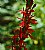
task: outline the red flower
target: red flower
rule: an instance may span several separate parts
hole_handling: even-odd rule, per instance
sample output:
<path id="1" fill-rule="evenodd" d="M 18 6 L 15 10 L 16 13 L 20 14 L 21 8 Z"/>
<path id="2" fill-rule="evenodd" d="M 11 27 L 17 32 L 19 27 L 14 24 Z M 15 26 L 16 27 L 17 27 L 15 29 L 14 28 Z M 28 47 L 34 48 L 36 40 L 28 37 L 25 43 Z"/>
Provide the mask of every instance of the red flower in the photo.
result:
<path id="1" fill-rule="evenodd" d="M 23 35 L 24 40 L 26 38 L 28 38 L 28 35 L 24 34 Z"/>
<path id="2" fill-rule="evenodd" d="M 30 23 L 30 19 L 32 18 L 28 18 L 28 25 Z"/>
<path id="3" fill-rule="evenodd" d="M 13 50 L 16 50 L 16 47 L 13 47 Z"/>
<path id="4" fill-rule="evenodd" d="M 23 34 L 22 29 L 20 26 L 20 31 L 19 36 L 21 40 Z"/>
<path id="5" fill-rule="evenodd" d="M 30 10 L 30 12 L 34 12 L 34 10 Z"/>
<path id="6" fill-rule="evenodd" d="M 20 10 L 21 14 L 24 14 L 24 16 L 30 16 L 30 13 L 33 12 L 35 11 L 33 10 L 29 10 L 27 14 L 26 11 L 24 11 Z"/>
<path id="7" fill-rule="evenodd" d="M 15 39 L 19 37 L 18 35 L 15 35 L 11 38 Z"/>
<path id="8" fill-rule="evenodd" d="M 28 31 L 28 33 L 32 34 L 32 32 L 35 32 L 33 31 L 35 30 L 31 29 L 26 30 Z"/>
<path id="9" fill-rule="evenodd" d="M 31 21 L 32 24 L 37 24 L 38 23 L 37 20 L 33 19 Z"/>
<path id="10" fill-rule="evenodd" d="M 26 17 L 26 11 L 24 11 L 20 10 L 21 14 L 24 14 Z"/>
<path id="11" fill-rule="evenodd" d="M 24 27 L 24 23 L 25 24 L 23 20 L 20 24 L 21 27 Z"/>
<path id="12" fill-rule="evenodd" d="M 20 27 L 20 29 L 15 31 L 14 32 L 15 35 L 12 37 L 13 39 L 13 44 L 18 46 L 19 44 L 19 49 L 18 50 L 22 50 L 22 47 L 24 47 L 24 49 L 25 50 L 27 50 L 27 48 L 25 48 L 26 47 L 26 43 L 23 41 L 26 37 L 27 39 L 29 35 L 30 37 L 30 38 L 34 39 L 32 35 L 31 36 L 32 32 L 33 32 L 35 31 L 31 28 L 30 24 L 37 24 L 37 21 L 33 18 L 32 17 L 34 16 L 31 16 L 31 13 L 34 12 L 33 7 L 35 6 L 35 4 L 32 8 L 33 0 L 26 0 L 26 7 L 25 11 L 23 7 L 23 10 L 20 10 L 21 14 L 23 14 L 23 18 L 20 18 L 16 17 L 22 21 L 19 25 Z M 19 36 L 19 40 L 17 41 L 16 42 L 16 38 L 18 38 Z M 15 48 L 12 50 L 16 50 Z M 19 33 L 18 34 L 18 32 L 19 32 Z M 17 34 L 15 34 L 15 33 L 16 33 Z"/>
<path id="13" fill-rule="evenodd" d="M 21 33 L 20 32 L 19 37 L 22 38 L 23 33 Z"/>
<path id="14" fill-rule="evenodd" d="M 28 10 L 29 13 L 26 13 L 26 11 L 24 11 L 20 10 L 21 14 L 23 14 L 25 17 L 31 15 L 29 14 L 31 12 L 29 11 Z"/>
<path id="15" fill-rule="evenodd" d="M 22 47 L 24 42 L 24 41 L 20 39 L 19 42 L 19 46 Z"/>

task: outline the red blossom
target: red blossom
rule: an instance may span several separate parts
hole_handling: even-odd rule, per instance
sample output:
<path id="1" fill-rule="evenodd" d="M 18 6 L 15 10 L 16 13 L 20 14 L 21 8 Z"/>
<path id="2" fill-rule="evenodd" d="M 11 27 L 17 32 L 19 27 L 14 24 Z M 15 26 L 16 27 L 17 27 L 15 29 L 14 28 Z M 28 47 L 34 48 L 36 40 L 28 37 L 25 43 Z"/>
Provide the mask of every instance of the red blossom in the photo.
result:
<path id="1" fill-rule="evenodd" d="M 33 29 L 28 29 L 28 33 L 32 34 L 34 31 Z"/>
<path id="2" fill-rule="evenodd" d="M 28 36 L 29 35 L 25 34 L 23 36 L 24 40 L 26 38 L 28 38 Z"/>
<path id="3" fill-rule="evenodd" d="M 31 12 L 34 12 L 34 10 L 28 10 L 28 13 L 25 12 L 27 11 L 24 11 L 20 10 L 21 14 L 23 14 L 25 16 L 29 16 Z"/>
<path id="4" fill-rule="evenodd" d="M 13 50 L 16 50 L 16 47 L 13 47 Z"/>
<path id="5" fill-rule="evenodd" d="M 28 18 L 28 25 L 30 23 L 30 19 L 32 18 Z"/>
<path id="6" fill-rule="evenodd" d="M 18 35 L 15 35 L 11 38 L 15 39 L 19 37 Z"/>
<path id="7" fill-rule="evenodd" d="M 20 33 L 19 36 L 21 40 L 23 34 L 22 29 L 20 26 Z"/>
<path id="8" fill-rule="evenodd" d="M 24 42 L 21 38 L 19 41 L 19 46 L 22 47 Z"/>
<path id="9" fill-rule="evenodd" d="M 24 14 L 26 17 L 26 11 L 24 11 L 20 10 L 21 14 Z"/>
<path id="10" fill-rule="evenodd" d="M 32 24 L 37 24 L 38 23 L 37 20 L 33 19 L 31 21 Z"/>
<path id="11" fill-rule="evenodd" d="M 34 10 L 30 10 L 30 12 L 34 12 Z"/>
<path id="12" fill-rule="evenodd" d="M 22 27 L 24 27 L 24 23 L 25 24 L 23 20 L 19 25 Z"/>
<path id="13" fill-rule="evenodd" d="M 19 37 L 22 38 L 23 33 L 21 33 L 20 32 Z"/>

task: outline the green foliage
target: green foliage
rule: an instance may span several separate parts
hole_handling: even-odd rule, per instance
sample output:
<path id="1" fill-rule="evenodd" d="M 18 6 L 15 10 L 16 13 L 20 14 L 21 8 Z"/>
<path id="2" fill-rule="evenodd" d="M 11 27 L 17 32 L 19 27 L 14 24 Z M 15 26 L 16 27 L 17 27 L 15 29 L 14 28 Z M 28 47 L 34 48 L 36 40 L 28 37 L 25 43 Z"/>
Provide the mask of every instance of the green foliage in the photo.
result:
<path id="1" fill-rule="evenodd" d="M 12 48 L 8 49 L 5 47 L 7 49 L 3 49 L 5 44 L 5 46 L 10 46 L 11 42 L 10 40 L 12 39 L 10 39 L 12 35 L 13 37 L 13 32 L 11 35 L 11 31 L 14 29 L 19 28 L 19 26 L 18 26 L 20 22 L 20 20 L 15 17 L 18 17 L 22 18 L 22 16 L 19 12 L 19 10 L 20 10 L 24 7 L 25 9 L 25 4 L 26 4 L 25 0 L 0 0 L 0 44 L 1 42 L 0 47 L 2 46 L 2 48 L 0 50 L 12 50 L 10 49 Z M 32 28 L 36 31 L 32 33 L 32 34 L 35 39 L 36 40 L 33 40 L 29 38 L 28 38 L 23 41 L 27 42 L 27 46 L 26 47 L 30 50 L 45 50 L 45 0 L 34 0 L 34 3 L 36 3 L 36 7 L 34 8 L 35 12 L 33 14 L 37 20 L 38 22 L 38 24 L 37 25 L 33 25 L 33 27 Z M 8 40 L 4 40 L 4 38 L 8 38 Z M 10 37 L 10 38 L 9 39 L 9 37 Z M 4 44 L 4 45 L 3 46 L 3 44 Z M 22 50 L 23 50 L 23 49 L 22 48 Z"/>

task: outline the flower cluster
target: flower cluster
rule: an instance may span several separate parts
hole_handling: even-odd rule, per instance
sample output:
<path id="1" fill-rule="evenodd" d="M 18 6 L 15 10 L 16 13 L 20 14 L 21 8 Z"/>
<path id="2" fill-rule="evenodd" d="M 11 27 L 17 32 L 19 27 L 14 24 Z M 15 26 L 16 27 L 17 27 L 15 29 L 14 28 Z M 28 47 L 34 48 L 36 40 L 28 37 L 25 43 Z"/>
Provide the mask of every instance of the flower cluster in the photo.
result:
<path id="1" fill-rule="evenodd" d="M 24 50 L 27 50 L 27 48 L 25 46 L 26 46 L 26 43 L 24 41 L 25 38 L 28 38 L 28 36 L 30 36 L 30 38 L 32 38 L 33 39 L 33 36 L 31 35 L 33 31 L 34 32 L 34 30 L 31 28 L 31 26 L 30 26 L 31 24 L 37 24 L 37 20 L 34 19 L 34 16 L 31 15 L 32 12 L 34 12 L 33 8 L 36 6 L 34 5 L 33 7 L 32 6 L 33 5 L 33 0 L 26 0 L 26 9 L 24 10 L 24 7 L 23 10 L 20 10 L 21 14 L 23 14 L 23 18 L 22 19 L 21 18 L 17 18 L 21 20 L 21 23 L 19 24 L 20 28 L 14 31 L 15 34 L 17 32 L 17 34 L 14 35 L 12 38 L 13 39 L 13 46 L 12 46 L 12 50 L 21 50 L 23 46 Z M 19 48 L 17 49 L 16 47 L 18 46 Z M 17 40 L 17 39 L 19 39 Z M 32 8 L 31 7 L 32 7 Z"/>

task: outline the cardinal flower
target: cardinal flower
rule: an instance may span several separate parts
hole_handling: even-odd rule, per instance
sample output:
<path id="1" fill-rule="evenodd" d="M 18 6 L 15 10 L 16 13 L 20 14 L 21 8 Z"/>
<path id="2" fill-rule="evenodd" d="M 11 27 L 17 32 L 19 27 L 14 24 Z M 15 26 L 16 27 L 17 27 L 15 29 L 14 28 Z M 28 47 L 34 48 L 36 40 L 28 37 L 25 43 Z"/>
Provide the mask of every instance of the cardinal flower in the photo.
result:
<path id="1" fill-rule="evenodd" d="M 20 39 L 19 42 L 19 46 L 22 47 L 24 42 L 24 41 Z"/>
<path id="2" fill-rule="evenodd" d="M 15 39 L 18 38 L 18 35 L 15 35 L 11 38 Z"/>
<path id="3" fill-rule="evenodd" d="M 20 26 L 19 30 L 15 31 L 14 32 L 15 35 L 13 37 L 12 36 L 14 46 L 17 47 L 15 45 L 19 46 L 18 50 L 22 50 L 22 46 L 24 49 L 25 50 L 27 50 L 26 45 L 24 41 L 25 38 L 29 38 L 27 37 L 30 36 L 30 38 L 34 39 L 32 35 L 32 33 L 35 31 L 31 28 L 30 24 L 37 24 L 37 20 L 35 20 L 31 13 L 35 11 L 32 9 L 36 6 L 34 5 L 32 8 L 33 2 L 33 0 L 26 0 L 26 7 L 25 11 L 23 7 L 23 10 L 18 10 L 22 13 L 20 14 L 23 14 L 23 18 L 20 18 L 16 17 L 21 20 L 21 23 L 18 25 Z M 15 40 L 18 38 L 18 41 Z M 11 50 L 15 50 L 17 49 L 13 49 Z M 15 34 L 15 33 L 16 33 L 17 34 Z M 13 47 L 12 46 L 12 48 L 13 48 Z"/>
<path id="4" fill-rule="evenodd" d="M 20 31 L 19 35 L 20 39 L 22 39 L 23 31 L 22 33 L 22 28 L 20 26 Z"/>
<path id="5" fill-rule="evenodd" d="M 22 27 L 24 27 L 25 22 L 23 20 L 19 25 Z"/>
<path id="6" fill-rule="evenodd" d="M 34 12 L 34 10 L 30 10 L 30 12 Z"/>
<path id="7" fill-rule="evenodd" d="M 28 29 L 28 31 L 27 29 L 28 33 L 32 34 L 34 31 L 33 29 Z"/>
<path id="8" fill-rule="evenodd" d="M 38 23 L 37 20 L 33 19 L 31 21 L 32 24 L 37 24 Z"/>
<path id="9" fill-rule="evenodd" d="M 20 10 L 21 14 L 25 15 L 26 17 L 26 11 Z"/>
<path id="10" fill-rule="evenodd" d="M 19 35 L 20 39 L 22 39 L 23 32 L 22 34 L 22 31 Z"/>
<path id="11" fill-rule="evenodd" d="M 27 34 L 23 34 L 23 39 L 28 38 L 28 35 Z"/>

